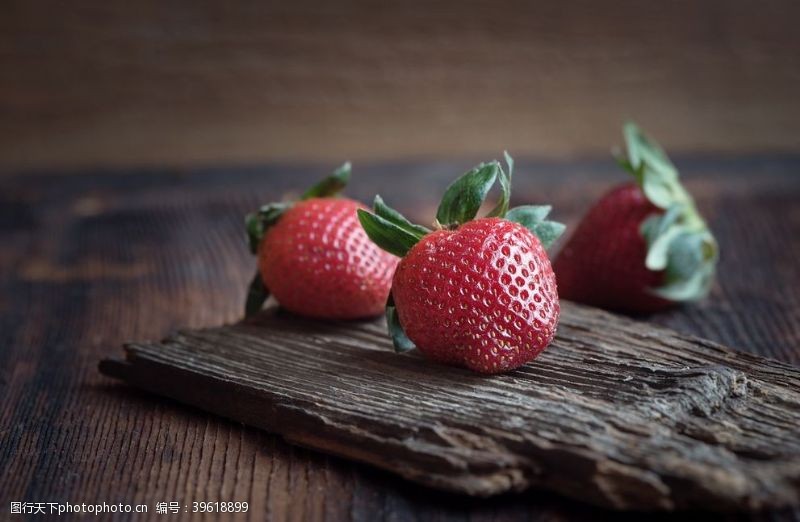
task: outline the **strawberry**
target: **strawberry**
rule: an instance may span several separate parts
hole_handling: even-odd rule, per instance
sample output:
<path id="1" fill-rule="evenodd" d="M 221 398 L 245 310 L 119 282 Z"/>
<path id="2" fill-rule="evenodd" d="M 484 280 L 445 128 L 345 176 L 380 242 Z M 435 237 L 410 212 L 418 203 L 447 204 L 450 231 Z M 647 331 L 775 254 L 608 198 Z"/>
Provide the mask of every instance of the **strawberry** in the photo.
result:
<path id="1" fill-rule="evenodd" d="M 336 197 L 350 177 L 350 164 L 345 164 L 332 175 L 307 191 L 299 202 L 270 204 L 249 215 L 246 221 L 251 251 L 258 256 L 258 270 L 251 284 L 245 309 L 246 315 L 251 316 L 259 311 L 271 293 L 281 306 L 294 313 L 311 317 L 335 319 L 355 319 L 379 315 L 383 312 L 398 259 L 373 245 L 359 223 L 356 212 L 365 207 L 357 201 Z"/>
<path id="2" fill-rule="evenodd" d="M 553 264 L 562 298 L 626 313 L 649 313 L 664 310 L 682 302 L 698 300 L 706 296 L 713 282 L 718 253 L 716 241 L 699 214 L 691 197 L 679 182 L 677 171 L 662 149 L 632 124 L 628 123 L 623 127 L 628 157 L 619 159 L 621 166 L 634 176 L 635 181 L 613 188 L 590 209 L 561 250 Z"/>
<path id="3" fill-rule="evenodd" d="M 391 294 L 387 303 L 387 322 L 396 350 L 403 351 L 416 347 L 427 357 L 438 362 L 466 367 L 478 373 L 498 373 L 516 368 L 535 358 L 554 338 L 560 310 L 555 278 L 545 249 L 563 230 L 563 225 L 545 220 L 550 206 L 523 206 L 508 210 L 512 161 L 507 155 L 508 175 L 497 161 L 479 165 L 449 186 L 439 207 L 434 231 L 412 224 L 377 197 L 372 213 L 359 209 L 359 219 L 370 238 L 386 250 L 402 257 L 393 278 Z M 490 188 L 499 179 L 502 190 L 500 201 L 486 218 L 474 219 Z"/>

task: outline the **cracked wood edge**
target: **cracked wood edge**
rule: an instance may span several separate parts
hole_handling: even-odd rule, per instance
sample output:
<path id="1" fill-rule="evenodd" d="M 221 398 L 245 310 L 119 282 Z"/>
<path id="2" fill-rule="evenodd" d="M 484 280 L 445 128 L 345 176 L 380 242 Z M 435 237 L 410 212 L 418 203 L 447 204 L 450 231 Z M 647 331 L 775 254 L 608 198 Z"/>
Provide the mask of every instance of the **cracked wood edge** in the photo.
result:
<path id="1" fill-rule="evenodd" d="M 269 311 L 253 322 L 179 333 L 159 343 L 133 343 L 126 346 L 126 361 L 103 360 L 100 371 L 152 392 L 282 435 L 288 441 L 380 467 L 422 484 L 451 491 L 484 496 L 534 487 L 548 489 L 582 501 L 619 509 L 759 509 L 800 503 L 800 371 L 786 364 L 730 350 L 717 344 L 565 301 L 557 339 L 537 360 L 514 372 L 494 377 L 476 376 L 464 370 L 429 363 L 416 354 L 394 355 L 380 323 L 316 323 Z"/>

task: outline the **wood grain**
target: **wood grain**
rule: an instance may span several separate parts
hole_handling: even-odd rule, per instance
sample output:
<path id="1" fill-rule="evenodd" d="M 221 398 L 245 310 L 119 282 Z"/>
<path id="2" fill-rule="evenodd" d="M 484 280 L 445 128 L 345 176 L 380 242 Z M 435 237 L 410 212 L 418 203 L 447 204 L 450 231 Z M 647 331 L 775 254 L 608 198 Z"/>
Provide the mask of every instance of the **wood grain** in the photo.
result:
<path id="1" fill-rule="evenodd" d="M 776 508 L 800 504 L 800 369 L 774 361 L 748 356 L 709 342 L 565 301 L 556 339 L 544 354 L 523 368 L 500 376 L 480 376 L 413 357 L 394 354 L 383 322 L 321 324 L 270 310 L 256 320 L 218 328 L 183 331 L 158 343 L 133 342 L 126 346 L 126 361 L 109 359 L 99 364 L 102 372 L 146 390 L 282 435 L 288 441 L 377 466 L 424 485 L 482 497 L 539 486 L 582 501 L 622 510 L 668 510 L 694 508 L 723 510 Z"/>
<path id="2" fill-rule="evenodd" d="M 209 0 L 178 2 L 109 0 L 68 4 L 51 0 L 12 0 L 0 20 L 0 68 L 10 73 L 0 76 L 0 173 L 15 167 L 186 165 L 298 160 L 397 159 L 412 157 L 475 157 L 505 149 L 521 154 L 564 158 L 604 153 L 618 141 L 620 122 L 634 117 L 672 151 L 760 152 L 797 150 L 800 145 L 800 33 L 796 29 L 800 5 L 794 0 L 618 1 L 608 5 L 589 0 L 535 3 L 519 0 L 374 2 L 350 0 L 333 5 L 317 0 L 216 2 Z"/>
<path id="3" fill-rule="evenodd" d="M 245 520 L 492 521 L 642 520 L 642 514 L 610 513 L 545 491 L 475 500 L 429 490 L 365 466 L 287 445 L 277 437 L 110 381 L 96 372 L 99 360 L 116 355 L 125 339 L 157 339 L 181 327 L 194 328 L 236 321 L 253 264 L 240 235 L 243 213 L 312 183 L 328 170 L 297 165 L 266 165 L 250 167 L 55 172 L 0 178 L 0 470 L 0 507 L 5 510 L 11 501 L 144 502 L 153 510 L 157 501 L 250 501 L 251 508 Z M 705 156 L 674 157 L 722 246 L 719 283 L 706 303 L 649 318 L 652 322 L 800 366 L 800 274 L 796 261 L 800 256 L 800 159 L 795 156 Z M 562 162 L 518 158 L 514 203 L 553 203 L 555 218 L 573 225 L 591 201 L 624 177 L 609 159 Z M 471 166 L 470 162 L 401 162 L 385 164 L 356 163 L 350 194 L 365 201 L 378 192 L 405 214 L 424 224 L 434 215 L 437 196 L 454 176 Z M 752 515 L 702 515 L 703 520 L 752 520 L 780 522 L 800 519 L 800 510 L 772 510 Z M 180 520 L 203 521 L 211 518 L 188 514 Z M 165 517 L 152 514 L 134 520 L 160 520 Z M 648 514 L 648 521 L 670 518 Z"/>

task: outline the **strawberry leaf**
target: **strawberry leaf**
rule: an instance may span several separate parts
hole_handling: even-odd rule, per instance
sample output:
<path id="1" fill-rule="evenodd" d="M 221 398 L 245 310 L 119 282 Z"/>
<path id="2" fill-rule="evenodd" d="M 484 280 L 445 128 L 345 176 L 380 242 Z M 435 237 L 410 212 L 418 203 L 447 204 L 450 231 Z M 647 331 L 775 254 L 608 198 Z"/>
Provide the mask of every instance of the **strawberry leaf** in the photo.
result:
<path id="1" fill-rule="evenodd" d="M 679 225 L 668 228 L 665 232 L 657 236 L 648 250 L 645 262 L 646 267 L 650 270 L 657 271 L 666 269 L 669 261 L 669 255 L 674 241 L 680 236 L 690 231 L 686 227 Z"/>
<path id="2" fill-rule="evenodd" d="M 506 219 L 520 224 L 532 232 L 539 240 L 545 249 L 549 248 L 562 234 L 566 228 L 563 224 L 545 219 L 551 211 L 551 206 L 547 205 L 527 205 L 513 208 L 506 213 Z"/>
<path id="3" fill-rule="evenodd" d="M 276 223 L 281 216 L 291 205 L 287 203 L 275 203 L 262 206 L 257 212 L 248 214 L 245 219 L 245 224 L 249 248 L 252 254 L 257 254 L 259 245 L 268 229 Z"/>
<path id="4" fill-rule="evenodd" d="M 510 181 L 513 175 L 514 165 L 514 161 L 512 157 L 508 152 L 509 151 L 504 151 L 504 159 L 505 159 L 508 171 L 508 177 Z"/>
<path id="5" fill-rule="evenodd" d="M 627 151 L 627 159 L 616 159 L 621 166 L 634 176 L 648 200 L 661 209 L 668 209 L 673 203 L 683 203 L 691 199 L 680 183 L 677 170 L 661 147 L 631 122 L 624 124 L 623 130 Z"/>
<path id="6" fill-rule="evenodd" d="M 618 151 L 614 153 L 614 157 L 619 166 L 626 171 L 635 177 L 637 181 L 637 183 L 641 186 L 643 180 L 644 172 L 644 164 L 640 164 L 638 169 L 633 167 L 629 159 L 623 156 Z"/>
<path id="7" fill-rule="evenodd" d="M 669 257 L 665 273 L 665 283 L 662 287 L 655 290 L 657 294 L 674 300 L 693 301 L 705 297 L 709 292 L 713 284 L 718 256 L 718 247 L 712 235 L 706 230 L 700 230 L 684 234 L 673 240 L 669 253 Z"/>
<path id="8" fill-rule="evenodd" d="M 549 221 L 545 221 L 535 225 L 531 230 L 537 237 L 544 248 L 547 249 L 562 235 L 566 227 L 564 224 L 557 222 Z"/>
<path id="9" fill-rule="evenodd" d="M 705 262 L 703 246 L 704 237 L 700 234 L 692 233 L 685 233 L 675 238 L 670 246 L 668 260 L 666 266 L 668 279 L 673 281 L 690 279 L 701 267 Z"/>
<path id="10" fill-rule="evenodd" d="M 257 251 L 264 234 L 264 227 L 260 216 L 256 213 L 251 213 L 246 215 L 245 220 L 245 229 L 246 227 L 247 240 L 250 252 L 255 255 Z"/>
<path id="11" fill-rule="evenodd" d="M 487 164 L 481 164 L 466 173 L 452 183 L 447 189 L 438 208 L 436 219 L 442 226 L 449 227 L 457 226 L 473 219 L 476 215 L 491 188 L 495 182 L 501 169 L 498 161 L 493 161 Z"/>
<path id="12" fill-rule="evenodd" d="M 657 214 L 653 214 L 642 222 L 640 226 L 640 233 L 644 238 L 648 246 L 654 242 L 658 234 L 660 226 L 661 215 Z"/>
<path id="13" fill-rule="evenodd" d="M 649 270 L 664 271 L 664 285 L 650 291 L 663 298 L 676 301 L 689 301 L 699 299 L 707 295 L 713 282 L 718 255 L 717 243 L 697 209 L 691 196 L 680 183 L 678 172 L 661 147 L 640 130 L 635 124 L 628 122 L 623 129 L 627 151 L 627 159 L 617 159 L 621 166 L 635 177 L 643 193 L 651 203 L 664 211 L 649 217 L 640 224 L 640 231 L 648 246 L 645 264 Z"/>
<path id="14" fill-rule="evenodd" d="M 649 270 L 664 270 L 664 285 L 651 291 L 655 294 L 666 299 L 678 301 L 692 301 L 700 299 L 707 295 L 714 280 L 715 268 L 718 257 L 718 248 L 715 240 L 702 221 L 697 221 L 698 217 L 681 204 L 675 204 L 663 214 L 652 216 L 643 222 L 640 229 L 648 245 L 646 265 Z"/>
<path id="15" fill-rule="evenodd" d="M 403 257 L 424 235 L 424 233 L 413 231 L 398 225 L 386 218 L 369 212 L 360 208 L 357 212 L 359 221 L 368 236 L 377 246 L 390 253 L 399 257 Z"/>
<path id="16" fill-rule="evenodd" d="M 329 176 L 310 188 L 301 196 L 301 200 L 305 200 L 320 197 L 331 197 L 337 195 L 340 191 L 344 189 L 348 182 L 351 174 L 351 162 L 346 162 L 337 169 Z"/>
<path id="17" fill-rule="evenodd" d="M 640 128 L 633 122 L 627 122 L 623 128 L 623 133 L 625 140 L 630 164 L 635 170 L 639 169 L 642 163 L 647 165 L 661 176 L 669 181 L 677 180 L 677 170 L 661 147 L 642 132 Z"/>
<path id="18" fill-rule="evenodd" d="M 386 306 L 386 319 L 388 331 L 393 343 L 394 348 L 396 353 L 401 353 L 409 351 L 415 348 L 415 346 L 405 333 L 399 321 L 392 294 L 390 293 Z"/>
<path id="19" fill-rule="evenodd" d="M 430 232 L 430 230 L 423 226 L 411 223 L 410 221 L 397 211 L 388 206 L 379 195 L 376 195 L 374 201 L 373 210 L 376 215 L 385 219 L 412 234 L 421 237 Z"/>
<path id="20" fill-rule="evenodd" d="M 504 217 L 508 211 L 509 207 L 511 188 L 511 180 L 513 173 L 514 164 L 513 159 L 505 150 L 504 154 L 508 170 L 508 174 L 507 175 L 500 166 L 498 175 L 501 188 L 501 197 L 494 209 L 488 214 L 488 217 Z"/>
<path id="21" fill-rule="evenodd" d="M 270 295 L 270 292 L 264 284 L 260 274 L 257 269 L 256 273 L 249 286 L 245 304 L 245 317 L 249 318 L 257 314 L 262 309 L 263 305 Z"/>
<path id="22" fill-rule="evenodd" d="M 665 178 L 658 172 L 648 167 L 646 163 L 642 163 L 639 168 L 641 171 L 641 180 L 640 185 L 647 199 L 659 208 L 666 209 L 675 203 L 679 203 L 686 199 L 680 186 L 677 180 L 671 181 Z"/>
<path id="23" fill-rule="evenodd" d="M 681 221 L 685 211 L 685 204 L 675 203 L 667 209 L 665 213 L 652 216 L 643 222 L 640 230 L 648 245 L 648 251 L 645 263 L 649 270 L 663 270 L 668 265 L 668 253 L 671 246 L 671 242 L 681 234 L 692 231 L 689 227 Z"/>
<path id="24" fill-rule="evenodd" d="M 506 219 L 519 223 L 527 227 L 531 224 L 543 221 L 548 216 L 552 209 L 552 205 L 524 205 L 522 206 L 514 207 L 506 214 Z"/>
<path id="25" fill-rule="evenodd" d="M 707 296 L 713 283 L 714 277 L 714 266 L 711 264 L 702 264 L 689 278 L 678 278 L 669 282 L 663 286 L 659 288 L 651 290 L 653 294 L 665 299 L 679 302 L 688 301 L 695 301 L 703 298 Z"/>

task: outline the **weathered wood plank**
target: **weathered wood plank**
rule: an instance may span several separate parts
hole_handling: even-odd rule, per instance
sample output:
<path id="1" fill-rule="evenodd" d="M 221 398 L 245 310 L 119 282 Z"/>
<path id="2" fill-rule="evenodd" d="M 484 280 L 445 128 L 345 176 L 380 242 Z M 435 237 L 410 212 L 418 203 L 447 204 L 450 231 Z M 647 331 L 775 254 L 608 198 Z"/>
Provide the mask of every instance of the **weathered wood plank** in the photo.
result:
<path id="1" fill-rule="evenodd" d="M 783 363 L 730 350 L 715 343 L 566 302 L 556 341 L 538 360 L 514 372 L 494 377 L 477 376 L 467 371 L 428 363 L 418 355 L 395 355 L 379 323 L 313 323 L 271 310 L 254 321 L 215 328 L 183 331 L 159 343 L 131 343 L 126 348 L 126 361 L 103 360 L 100 370 L 142 388 L 281 435 L 291 442 L 375 465 L 422 484 L 446 490 L 484 496 L 533 488 L 552 490 L 579 500 L 619 509 L 756 509 L 800 503 L 800 370 Z"/>

